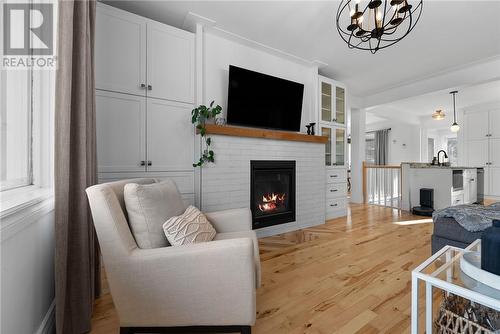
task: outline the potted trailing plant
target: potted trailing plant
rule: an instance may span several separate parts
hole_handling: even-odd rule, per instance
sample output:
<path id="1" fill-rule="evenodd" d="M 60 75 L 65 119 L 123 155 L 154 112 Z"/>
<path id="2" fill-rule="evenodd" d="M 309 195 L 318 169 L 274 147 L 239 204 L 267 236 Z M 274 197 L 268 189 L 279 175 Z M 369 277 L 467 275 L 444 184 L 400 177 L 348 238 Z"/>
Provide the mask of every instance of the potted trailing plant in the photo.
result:
<path id="1" fill-rule="evenodd" d="M 202 154 L 198 162 L 193 163 L 193 167 L 199 167 L 203 166 L 206 162 L 214 162 L 214 152 L 209 148 L 212 142 L 210 137 L 206 137 L 206 126 L 205 128 L 206 122 L 216 118 L 214 117 L 221 113 L 222 109 L 219 105 L 213 106 L 215 101 L 212 101 L 209 106 L 201 105 L 196 108 L 192 110 L 192 124 L 195 124 L 196 130 L 201 136 L 204 141 L 204 147 L 202 151 Z"/>

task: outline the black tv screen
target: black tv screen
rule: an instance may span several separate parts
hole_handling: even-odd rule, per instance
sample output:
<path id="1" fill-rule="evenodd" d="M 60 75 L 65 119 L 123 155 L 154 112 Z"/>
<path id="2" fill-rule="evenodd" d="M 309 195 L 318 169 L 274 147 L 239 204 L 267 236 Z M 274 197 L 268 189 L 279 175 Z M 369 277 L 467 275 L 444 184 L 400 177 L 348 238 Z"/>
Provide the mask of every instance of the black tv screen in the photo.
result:
<path id="1" fill-rule="evenodd" d="M 265 128 L 300 132 L 302 104 L 304 85 L 299 83 L 256 72 L 230 65 L 229 70 L 228 104 L 227 107 L 227 123 L 234 125 Z"/>

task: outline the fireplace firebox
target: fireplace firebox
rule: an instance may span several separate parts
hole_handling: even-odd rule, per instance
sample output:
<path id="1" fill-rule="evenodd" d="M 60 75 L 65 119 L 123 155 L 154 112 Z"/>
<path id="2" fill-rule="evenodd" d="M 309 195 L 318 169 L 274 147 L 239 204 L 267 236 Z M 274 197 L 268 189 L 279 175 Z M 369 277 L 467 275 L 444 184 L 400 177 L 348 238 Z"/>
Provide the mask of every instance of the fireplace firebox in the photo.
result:
<path id="1" fill-rule="evenodd" d="M 250 208 L 251 206 L 253 229 L 255 229 L 295 221 L 295 171 L 296 161 L 253 160 L 251 163 Z"/>

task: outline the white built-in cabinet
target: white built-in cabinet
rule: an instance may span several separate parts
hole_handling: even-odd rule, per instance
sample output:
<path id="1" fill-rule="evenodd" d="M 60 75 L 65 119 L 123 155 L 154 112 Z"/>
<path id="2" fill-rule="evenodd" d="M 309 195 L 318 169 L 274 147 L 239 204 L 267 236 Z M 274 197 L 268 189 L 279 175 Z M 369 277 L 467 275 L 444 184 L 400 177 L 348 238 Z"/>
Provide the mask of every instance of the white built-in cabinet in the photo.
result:
<path id="1" fill-rule="evenodd" d="M 467 163 L 472 166 L 483 167 L 485 172 L 484 177 L 484 192 L 486 196 L 500 197 L 500 110 L 490 110 L 492 111 L 470 112 L 466 112 L 465 117 L 465 127 L 466 149 Z"/>
<path id="2" fill-rule="evenodd" d="M 99 182 L 139 177 L 170 178 L 174 179 L 186 202 L 190 204 L 194 202 L 194 171 L 192 165 L 194 157 L 194 132 L 190 116 L 194 101 L 194 44 L 194 34 L 150 20 L 98 2 L 96 17 L 95 77 L 96 85 L 96 122 Z"/>
<path id="3" fill-rule="evenodd" d="M 329 138 L 325 148 L 326 184 L 326 219 L 331 219 L 347 215 L 347 193 L 346 124 L 347 114 L 346 89 L 344 85 L 334 80 L 319 75 L 318 89 L 319 93 L 318 102 L 319 107 L 317 119 L 318 123 L 319 134 Z"/>

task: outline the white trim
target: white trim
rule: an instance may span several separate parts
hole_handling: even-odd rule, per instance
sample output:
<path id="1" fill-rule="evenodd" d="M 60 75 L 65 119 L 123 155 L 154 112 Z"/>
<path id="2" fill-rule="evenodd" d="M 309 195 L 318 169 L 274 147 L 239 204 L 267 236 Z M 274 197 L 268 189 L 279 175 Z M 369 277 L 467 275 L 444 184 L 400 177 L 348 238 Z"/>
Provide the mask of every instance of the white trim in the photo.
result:
<path id="1" fill-rule="evenodd" d="M 29 201 L 24 201 L 23 203 L 11 210 L 2 214 L 0 226 L 0 242 L 3 242 L 33 223 L 37 222 L 41 217 L 54 210 L 54 200 L 53 196 L 45 194 L 47 195 L 36 197 Z"/>
<path id="2" fill-rule="evenodd" d="M 55 333 L 55 300 L 53 300 L 50 306 L 39 327 L 35 334 L 51 334 Z"/>

